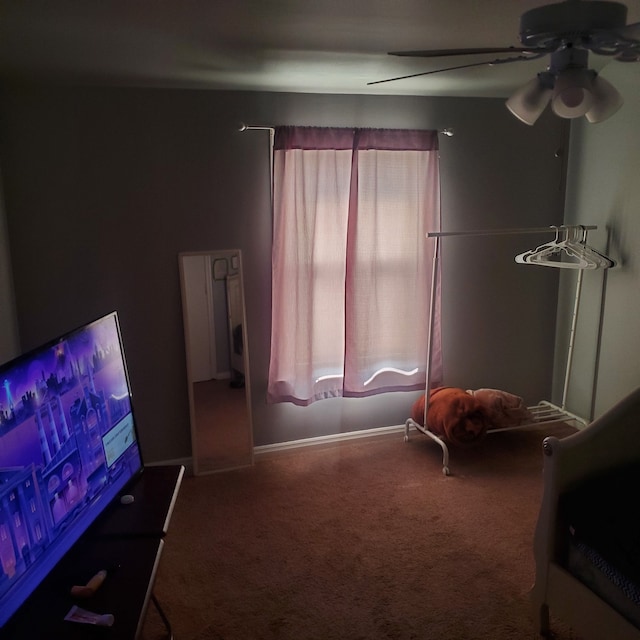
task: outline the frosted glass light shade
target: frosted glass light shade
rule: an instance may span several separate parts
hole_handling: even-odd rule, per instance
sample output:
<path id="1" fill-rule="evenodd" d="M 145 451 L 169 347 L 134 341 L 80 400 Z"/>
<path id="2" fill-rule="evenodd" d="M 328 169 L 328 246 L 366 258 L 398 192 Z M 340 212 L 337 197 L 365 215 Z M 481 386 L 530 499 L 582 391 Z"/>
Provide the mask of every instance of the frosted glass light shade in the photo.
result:
<path id="1" fill-rule="evenodd" d="M 613 85 L 600 76 L 596 76 L 592 81 L 593 95 L 594 100 L 592 105 L 585 115 L 586 119 L 591 123 L 598 123 L 604 121 L 615 113 L 622 105 L 624 101 L 621 95 Z"/>
<path id="2" fill-rule="evenodd" d="M 506 102 L 506 106 L 513 115 L 523 122 L 529 125 L 533 125 L 541 115 L 551 98 L 552 92 L 551 88 L 544 87 L 537 76 L 530 81 L 514 93 Z"/>
<path id="3" fill-rule="evenodd" d="M 580 117 L 586 114 L 592 106 L 594 100 L 592 83 L 590 73 L 585 69 L 575 68 L 573 69 L 566 69 L 560 73 L 556 79 L 553 95 L 551 102 L 553 111 L 559 116 L 565 118 L 575 118 Z"/>

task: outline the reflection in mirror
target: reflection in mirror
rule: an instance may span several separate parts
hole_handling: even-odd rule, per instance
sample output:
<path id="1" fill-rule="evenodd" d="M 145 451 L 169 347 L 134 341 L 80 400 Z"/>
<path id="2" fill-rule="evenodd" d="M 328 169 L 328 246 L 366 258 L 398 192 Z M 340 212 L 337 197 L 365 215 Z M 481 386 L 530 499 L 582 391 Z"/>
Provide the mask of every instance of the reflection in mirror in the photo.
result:
<path id="1" fill-rule="evenodd" d="M 193 465 L 194 474 L 203 474 L 251 465 L 253 461 L 253 442 L 248 383 L 249 377 L 241 254 L 239 250 L 188 252 L 179 254 L 179 260 L 189 395 Z"/>

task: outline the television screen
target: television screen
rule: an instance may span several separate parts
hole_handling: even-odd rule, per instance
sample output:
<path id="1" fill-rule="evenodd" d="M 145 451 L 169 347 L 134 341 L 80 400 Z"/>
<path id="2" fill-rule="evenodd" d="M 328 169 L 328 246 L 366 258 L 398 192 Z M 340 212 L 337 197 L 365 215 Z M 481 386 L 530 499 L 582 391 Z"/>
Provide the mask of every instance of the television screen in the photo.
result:
<path id="1" fill-rule="evenodd" d="M 107 505 L 142 469 L 129 382 L 117 314 L 113 312 L 67 334 L 0 367 L 0 626 L 8 620 Z"/>

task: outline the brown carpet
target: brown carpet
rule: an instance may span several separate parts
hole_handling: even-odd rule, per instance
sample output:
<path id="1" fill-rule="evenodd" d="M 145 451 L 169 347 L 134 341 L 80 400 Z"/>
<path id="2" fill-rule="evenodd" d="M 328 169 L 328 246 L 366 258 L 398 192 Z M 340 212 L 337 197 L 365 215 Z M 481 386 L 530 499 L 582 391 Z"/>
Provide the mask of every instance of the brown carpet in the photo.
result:
<path id="1" fill-rule="evenodd" d="M 176 640 L 326 640 L 439 639 L 508 640 L 537 638 L 531 619 L 528 593 L 534 581 L 532 538 L 542 492 L 542 439 L 546 434 L 568 435 L 573 429 L 559 427 L 491 434 L 474 450 L 452 451 L 449 478 L 441 473 L 441 449 L 422 434 L 413 432 L 407 444 L 401 433 L 261 456 L 252 468 L 184 479 L 159 568 L 155 593 L 172 623 Z M 150 607 L 142 640 L 156 640 L 165 636 L 158 614 Z M 577 638 L 558 620 L 551 621 L 558 640 Z"/>

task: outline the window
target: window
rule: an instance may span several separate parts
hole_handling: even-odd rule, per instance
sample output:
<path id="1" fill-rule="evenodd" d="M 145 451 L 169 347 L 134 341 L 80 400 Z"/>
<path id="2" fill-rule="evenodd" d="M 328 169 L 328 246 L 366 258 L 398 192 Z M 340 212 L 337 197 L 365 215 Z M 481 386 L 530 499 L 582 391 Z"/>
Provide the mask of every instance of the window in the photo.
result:
<path id="1" fill-rule="evenodd" d="M 270 362 L 268 398 L 271 402 L 290 401 L 304 406 L 322 398 L 342 396 L 358 397 L 395 390 L 424 389 L 427 353 L 430 268 L 433 248 L 426 238 L 427 231 L 439 231 L 439 182 L 436 132 L 430 131 L 282 127 L 276 130 L 274 149 L 274 225 L 271 358 Z M 439 326 L 436 322 L 433 344 L 432 380 L 441 379 Z"/>

